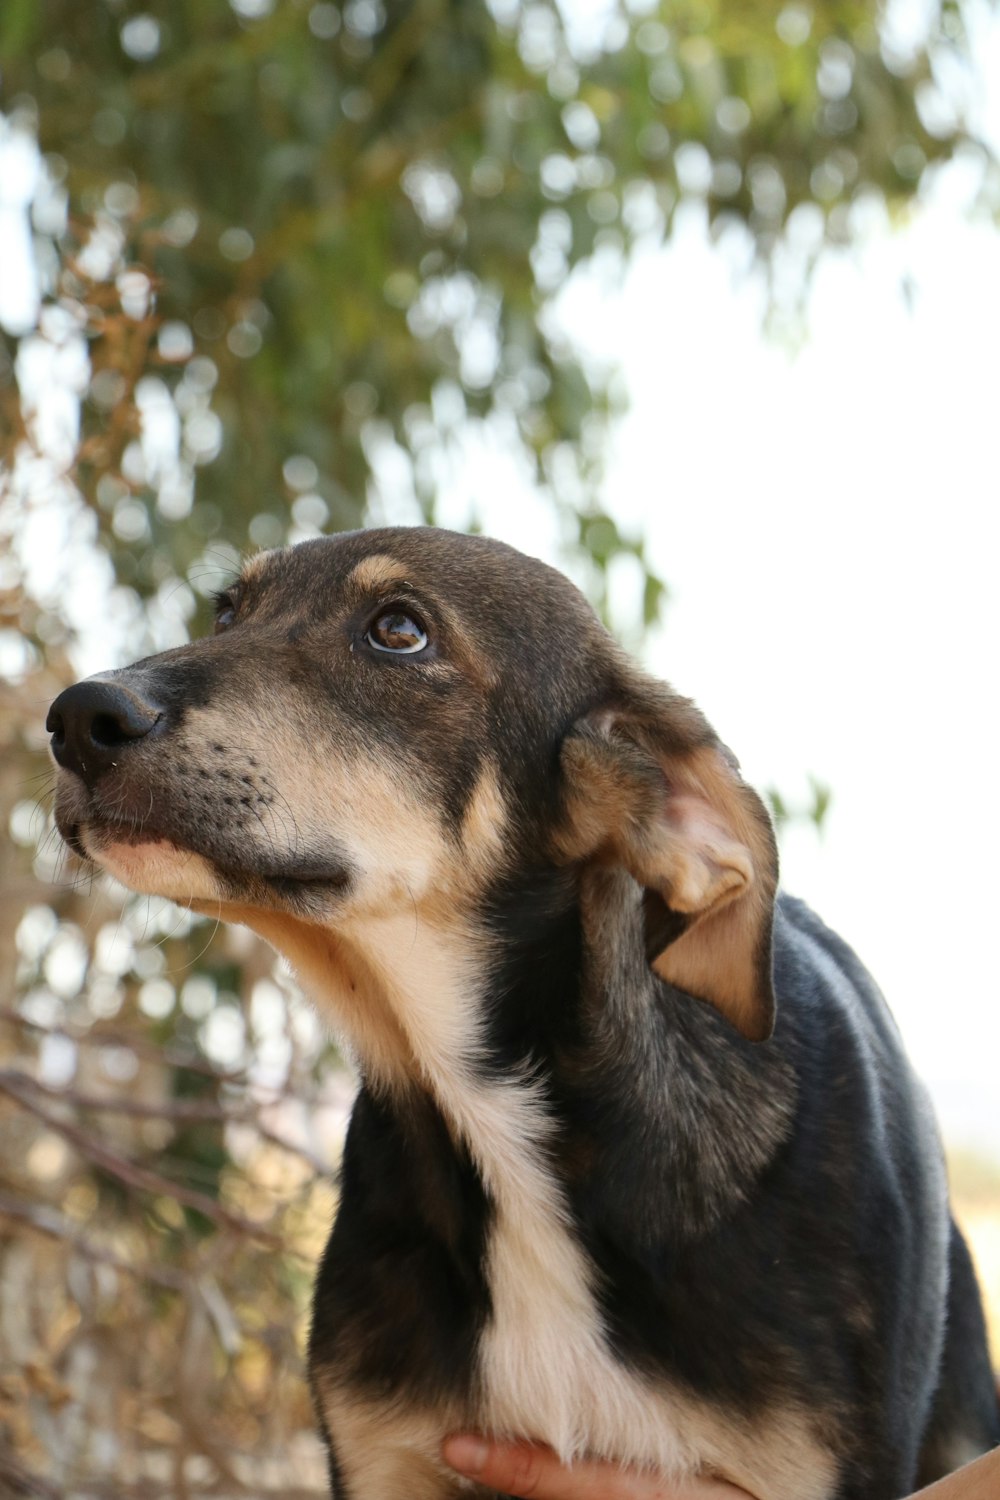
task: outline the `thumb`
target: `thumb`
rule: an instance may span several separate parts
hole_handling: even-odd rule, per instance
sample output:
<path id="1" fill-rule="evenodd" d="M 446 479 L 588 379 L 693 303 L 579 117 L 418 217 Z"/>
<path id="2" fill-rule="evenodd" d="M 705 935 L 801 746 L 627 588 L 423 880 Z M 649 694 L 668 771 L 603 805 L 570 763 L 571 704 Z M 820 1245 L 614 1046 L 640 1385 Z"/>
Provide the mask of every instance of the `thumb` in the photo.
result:
<path id="1" fill-rule="evenodd" d="M 475 1434 L 454 1434 L 443 1443 L 442 1454 L 445 1463 L 465 1476 L 505 1494 L 527 1500 L 749 1500 L 745 1492 L 720 1480 L 693 1480 L 675 1486 L 650 1473 L 624 1468 L 602 1461 L 586 1460 L 565 1466 L 549 1448 L 532 1444 L 491 1442 Z"/>

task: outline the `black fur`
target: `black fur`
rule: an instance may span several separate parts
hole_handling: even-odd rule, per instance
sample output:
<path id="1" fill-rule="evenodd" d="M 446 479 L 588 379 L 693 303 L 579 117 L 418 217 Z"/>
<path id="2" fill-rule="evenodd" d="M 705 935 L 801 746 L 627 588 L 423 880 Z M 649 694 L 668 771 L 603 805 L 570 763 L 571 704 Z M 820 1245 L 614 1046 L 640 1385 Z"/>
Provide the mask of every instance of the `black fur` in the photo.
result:
<path id="1" fill-rule="evenodd" d="M 468 1154 L 453 1144 L 433 1100 L 417 1090 L 394 1109 L 363 1088 L 352 1115 L 342 1166 L 342 1206 L 320 1267 L 315 1296 L 310 1363 L 344 1370 L 351 1384 L 384 1396 L 404 1394 L 434 1403 L 470 1384 L 477 1336 L 490 1309 L 483 1259 L 491 1208 Z"/>

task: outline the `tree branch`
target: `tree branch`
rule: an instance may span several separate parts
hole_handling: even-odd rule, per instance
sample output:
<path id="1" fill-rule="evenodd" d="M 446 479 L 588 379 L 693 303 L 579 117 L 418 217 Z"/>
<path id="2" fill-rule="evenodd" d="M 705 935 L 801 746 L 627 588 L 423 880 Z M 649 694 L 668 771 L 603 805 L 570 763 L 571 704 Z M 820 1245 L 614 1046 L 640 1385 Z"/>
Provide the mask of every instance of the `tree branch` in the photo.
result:
<path id="1" fill-rule="evenodd" d="M 66 1102 L 83 1111 L 114 1113 L 145 1119 L 160 1119 L 178 1123 L 216 1122 L 248 1125 L 264 1140 L 301 1159 L 319 1176 L 330 1178 L 336 1175 L 336 1167 L 322 1160 L 307 1148 L 291 1142 L 258 1118 L 253 1105 L 227 1107 L 214 1100 L 195 1100 L 168 1098 L 157 1102 L 85 1093 L 66 1086 L 54 1087 L 18 1069 L 0 1069 L 0 1088 L 9 1081 L 16 1091 L 25 1086 L 47 1097 Z"/>
<path id="2" fill-rule="evenodd" d="M 278 1236 L 262 1228 L 243 1216 L 225 1208 L 209 1196 L 179 1184 L 117 1153 L 76 1125 L 47 1109 L 22 1086 L 23 1076 L 8 1070 L 0 1071 L 0 1092 L 5 1093 L 59 1134 L 93 1162 L 133 1189 L 171 1198 L 202 1214 L 218 1227 L 237 1231 L 273 1248 L 289 1254 L 297 1253 Z"/>
<path id="3" fill-rule="evenodd" d="M 189 1289 L 189 1278 L 167 1268 L 136 1265 L 98 1246 L 65 1216 L 44 1205 L 30 1203 L 0 1191 L 0 1216 L 25 1223 L 40 1234 L 70 1243 L 74 1250 L 88 1260 L 157 1284 L 174 1291 L 185 1292 Z"/>

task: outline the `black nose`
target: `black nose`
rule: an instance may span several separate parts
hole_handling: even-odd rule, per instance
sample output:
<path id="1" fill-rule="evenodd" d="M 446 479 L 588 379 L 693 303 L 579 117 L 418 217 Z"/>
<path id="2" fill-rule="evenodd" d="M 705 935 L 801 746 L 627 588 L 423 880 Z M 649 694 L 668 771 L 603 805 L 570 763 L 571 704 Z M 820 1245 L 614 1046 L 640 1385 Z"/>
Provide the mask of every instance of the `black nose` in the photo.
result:
<path id="1" fill-rule="evenodd" d="M 51 734 L 51 750 L 58 764 L 76 773 L 91 787 L 103 772 L 115 765 L 124 748 L 147 735 L 162 718 L 162 710 L 123 685 L 104 679 L 87 679 L 65 690 L 54 701 L 47 716 L 46 728 Z"/>

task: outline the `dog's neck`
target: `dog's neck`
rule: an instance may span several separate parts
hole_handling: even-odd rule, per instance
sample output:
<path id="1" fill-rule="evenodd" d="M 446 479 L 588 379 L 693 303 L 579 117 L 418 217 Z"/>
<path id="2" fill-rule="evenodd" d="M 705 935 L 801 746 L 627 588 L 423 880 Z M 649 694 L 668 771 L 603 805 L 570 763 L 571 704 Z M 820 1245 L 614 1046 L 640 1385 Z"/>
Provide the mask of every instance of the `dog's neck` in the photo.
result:
<path id="1" fill-rule="evenodd" d="M 571 1183 L 580 1161 L 594 1162 L 594 1152 L 613 1171 L 612 1153 L 633 1151 L 650 1175 L 646 1196 L 675 1204 L 692 1230 L 712 1222 L 758 1175 L 787 1131 L 795 1095 L 780 1051 L 746 1044 L 709 1007 L 662 984 L 646 962 L 642 893 L 628 877 L 612 871 L 544 872 L 494 891 L 475 911 L 452 915 L 408 909 L 344 924 L 335 931 L 283 919 L 257 929 L 288 957 L 308 992 L 350 1043 L 364 1083 L 403 1110 L 416 1088 L 437 1108 L 454 1140 L 473 1154 L 486 1185 L 530 1172 L 541 1162 Z M 605 1125 L 592 1140 L 588 1122 L 596 1103 Z"/>

